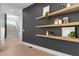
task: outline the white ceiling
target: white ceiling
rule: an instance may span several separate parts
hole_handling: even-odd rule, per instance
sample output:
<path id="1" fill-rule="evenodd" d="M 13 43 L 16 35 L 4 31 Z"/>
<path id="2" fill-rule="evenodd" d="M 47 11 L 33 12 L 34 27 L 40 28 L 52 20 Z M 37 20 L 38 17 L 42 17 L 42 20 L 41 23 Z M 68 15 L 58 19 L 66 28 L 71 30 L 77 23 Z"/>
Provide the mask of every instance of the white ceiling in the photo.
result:
<path id="1" fill-rule="evenodd" d="M 34 3 L 1 3 L 1 8 L 3 13 L 10 14 L 19 15 L 21 12 L 23 8 L 27 8 L 29 6 L 33 4 Z"/>
<path id="2" fill-rule="evenodd" d="M 10 7 L 14 8 L 21 9 L 25 8 L 33 4 L 34 3 L 2 3 L 2 5 L 4 5 L 6 7 Z"/>

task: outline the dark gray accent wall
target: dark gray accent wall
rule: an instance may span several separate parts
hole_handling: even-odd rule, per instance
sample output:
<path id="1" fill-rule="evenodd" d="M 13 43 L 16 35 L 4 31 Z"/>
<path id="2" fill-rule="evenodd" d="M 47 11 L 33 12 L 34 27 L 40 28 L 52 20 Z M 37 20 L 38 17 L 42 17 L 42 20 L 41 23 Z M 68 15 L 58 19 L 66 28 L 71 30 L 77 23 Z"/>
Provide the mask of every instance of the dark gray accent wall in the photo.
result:
<path id="1" fill-rule="evenodd" d="M 79 12 L 75 12 L 67 14 L 64 14 L 59 16 L 51 17 L 50 20 L 45 19 L 41 20 L 36 20 L 35 18 L 42 15 L 42 11 L 43 7 L 48 6 L 46 5 L 51 5 L 51 11 L 50 9 L 51 12 L 55 11 L 59 9 L 60 5 L 66 5 L 66 3 L 49 3 L 51 4 L 47 3 L 38 3 L 34 4 L 27 8 L 23 9 L 23 27 L 25 31 L 23 33 L 23 41 L 26 42 L 37 45 L 47 48 L 55 50 L 61 52 L 66 53 L 72 55 L 79 55 L 79 51 L 78 53 L 79 49 L 79 43 L 65 41 L 57 40 L 53 40 L 45 38 L 43 38 L 35 36 L 37 34 L 45 34 L 46 30 L 53 31 L 54 35 L 56 35 L 60 36 L 61 34 L 61 27 L 55 28 L 36 28 L 35 26 L 39 25 L 48 24 L 52 24 L 55 18 L 60 17 L 58 18 L 62 18 L 66 16 L 70 18 L 70 22 L 72 22 L 79 21 Z M 76 27 L 77 35 L 78 38 L 79 36 L 79 27 Z"/>

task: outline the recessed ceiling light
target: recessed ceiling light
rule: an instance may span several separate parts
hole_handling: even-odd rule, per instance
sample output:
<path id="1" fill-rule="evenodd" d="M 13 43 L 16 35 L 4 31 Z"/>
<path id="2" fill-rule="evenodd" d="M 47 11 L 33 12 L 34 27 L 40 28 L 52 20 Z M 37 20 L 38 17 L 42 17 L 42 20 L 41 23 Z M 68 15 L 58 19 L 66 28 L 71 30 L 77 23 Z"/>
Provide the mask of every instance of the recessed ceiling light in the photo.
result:
<path id="1" fill-rule="evenodd" d="M 15 11 L 12 9 L 10 9 L 10 11 Z"/>

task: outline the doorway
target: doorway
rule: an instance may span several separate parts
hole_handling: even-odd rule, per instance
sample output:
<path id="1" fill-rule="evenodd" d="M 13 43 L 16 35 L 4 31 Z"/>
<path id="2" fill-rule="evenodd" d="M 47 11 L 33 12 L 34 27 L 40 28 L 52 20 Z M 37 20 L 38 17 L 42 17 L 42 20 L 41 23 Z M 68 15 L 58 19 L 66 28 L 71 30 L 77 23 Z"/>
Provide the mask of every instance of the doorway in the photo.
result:
<path id="1" fill-rule="evenodd" d="M 6 21 L 7 25 L 5 25 L 6 30 L 4 31 L 6 31 L 5 34 L 5 38 L 10 39 L 18 39 L 19 33 L 19 29 L 17 21 L 18 20 L 18 16 L 6 14 L 6 18 L 5 23 Z"/>

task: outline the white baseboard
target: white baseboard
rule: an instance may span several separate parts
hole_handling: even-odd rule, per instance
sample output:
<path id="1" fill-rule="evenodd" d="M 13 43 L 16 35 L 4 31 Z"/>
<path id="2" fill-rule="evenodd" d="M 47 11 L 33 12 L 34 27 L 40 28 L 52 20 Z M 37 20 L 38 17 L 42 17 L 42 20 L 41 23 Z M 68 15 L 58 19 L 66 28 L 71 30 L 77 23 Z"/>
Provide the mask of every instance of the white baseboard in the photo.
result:
<path id="1" fill-rule="evenodd" d="M 53 50 L 46 48 L 36 45 L 25 42 L 23 42 L 23 44 L 34 47 L 34 48 L 44 51 L 53 55 L 53 54 L 57 56 L 71 56 L 71 55 L 60 52 Z"/>

